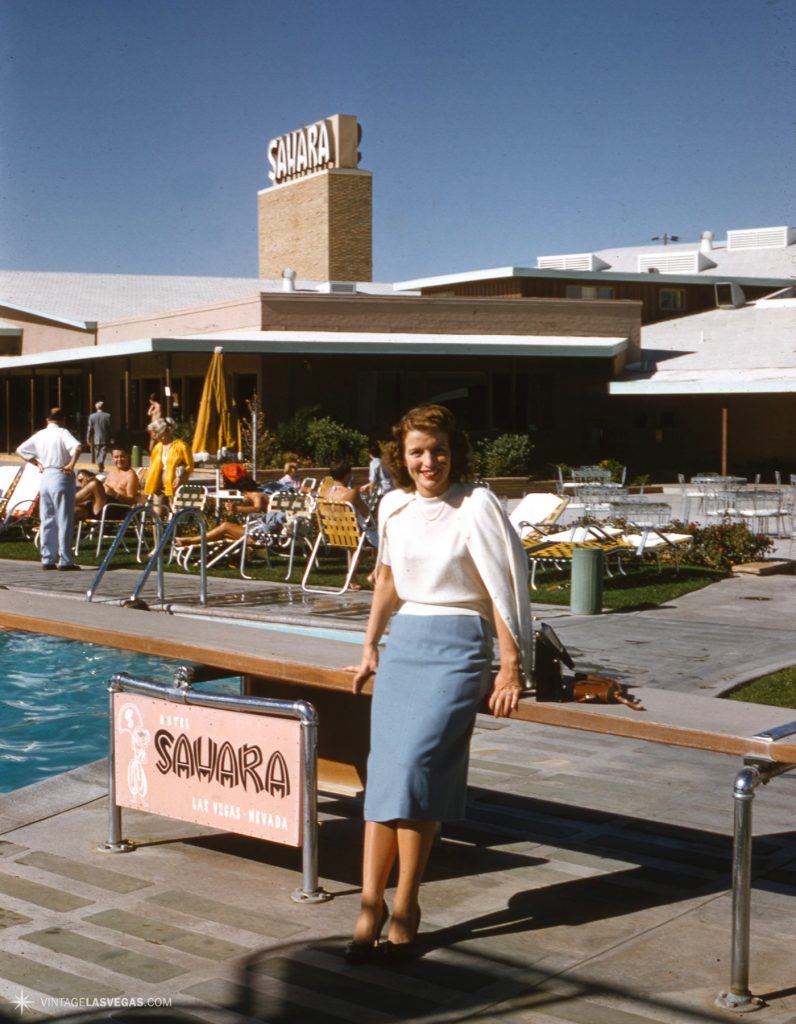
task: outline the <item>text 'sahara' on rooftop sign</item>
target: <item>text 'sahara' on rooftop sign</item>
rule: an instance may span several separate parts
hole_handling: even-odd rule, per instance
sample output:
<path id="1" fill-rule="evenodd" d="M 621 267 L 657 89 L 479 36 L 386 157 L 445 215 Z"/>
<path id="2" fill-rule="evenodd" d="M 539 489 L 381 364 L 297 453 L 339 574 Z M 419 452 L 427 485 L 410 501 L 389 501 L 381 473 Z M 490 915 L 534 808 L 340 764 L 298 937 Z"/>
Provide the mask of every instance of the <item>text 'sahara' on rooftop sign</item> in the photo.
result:
<path id="1" fill-rule="evenodd" d="M 356 168 L 360 157 L 357 149 L 361 136 L 361 130 L 354 115 L 335 115 L 331 117 L 272 139 L 268 144 L 269 178 L 276 185 L 334 168 Z"/>

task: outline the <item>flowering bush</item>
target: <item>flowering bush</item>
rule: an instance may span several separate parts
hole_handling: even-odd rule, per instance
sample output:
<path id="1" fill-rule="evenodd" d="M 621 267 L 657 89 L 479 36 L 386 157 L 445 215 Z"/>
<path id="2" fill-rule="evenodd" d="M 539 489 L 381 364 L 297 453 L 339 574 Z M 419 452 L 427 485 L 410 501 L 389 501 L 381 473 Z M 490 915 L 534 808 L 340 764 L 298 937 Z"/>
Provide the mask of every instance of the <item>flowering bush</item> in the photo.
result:
<path id="1" fill-rule="evenodd" d="M 735 565 L 761 559 L 773 546 L 773 541 L 766 535 L 751 532 L 745 523 L 728 522 L 715 525 L 706 526 L 677 522 L 671 525 L 674 532 L 689 533 L 693 536 L 693 544 L 681 552 L 681 560 L 686 564 L 718 569 L 727 572 Z"/>

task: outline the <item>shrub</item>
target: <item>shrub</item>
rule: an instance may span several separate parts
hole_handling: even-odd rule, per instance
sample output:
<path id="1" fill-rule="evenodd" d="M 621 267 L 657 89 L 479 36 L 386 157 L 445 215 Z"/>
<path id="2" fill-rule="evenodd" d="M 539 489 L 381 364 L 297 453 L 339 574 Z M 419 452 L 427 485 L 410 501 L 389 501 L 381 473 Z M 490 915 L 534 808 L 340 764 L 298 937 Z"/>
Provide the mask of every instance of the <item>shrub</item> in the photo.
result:
<path id="1" fill-rule="evenodd" d="M 527 435 L 515 434 L 504 434 L 495 438 L 481 441 L 477 448 L 476 459 L 479 473 L 488 477 L 513 476 L 526 476 L 529 471 L 533 445 Z"/>
<path id="2" fill-rule="evenodd" d="M 309 425 L 317 416 L 320 410 L 319 406 L 299 408 L 287 421 L 279 423 L 276 428 L 276 435 L 282 452 L 295 452 L 304 457 L 309 457 L 312 453 L 308 438 Z"/>
<path id="3" fill-rule="evenodd" d="M 350 459 L 353 464 L 361 464 L 367 461 L 367 450 L 368 440 L 367 436 L 354 429 L 340 424 L 328 417 L 311 419 L 307 425 L 306 441 L 316 466 L 329 466 L 342 459 Z"/>
<path id="4" fill-rule="evenodd" d="M 598 464 L 599 468 L 610 471 L 612 483 L 621 483 L 625 469 L 624 465 L 618 460 L 610 458 L 602 459 Z"/>
<path id="5" fill-rule="evenodd" d="M 765 556 L 773 545 L 771 538 L 763 534 L 752 533 L 746 524 L 728 522 L 704 527 L 697 524 L 674 523 L 672 529 L 677 532 L 690 533 L 694 537 L 693 544 L 681 552 L 681 560 L 690 565 L 713 568 L 728 572 L 734 565 L 757 560 Z"/>

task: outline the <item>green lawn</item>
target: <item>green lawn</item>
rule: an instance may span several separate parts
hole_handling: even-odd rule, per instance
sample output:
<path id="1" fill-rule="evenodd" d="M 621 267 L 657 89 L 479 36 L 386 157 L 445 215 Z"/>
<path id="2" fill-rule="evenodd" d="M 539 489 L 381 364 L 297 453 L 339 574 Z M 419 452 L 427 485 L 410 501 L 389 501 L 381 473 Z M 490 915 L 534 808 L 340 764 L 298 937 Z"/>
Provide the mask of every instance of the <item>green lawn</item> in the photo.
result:
<path id="1" fill-rule="evenodd" d="M 660 572 L 654 562 L 626 569 L 626 576 L 615 573 L 613 577 L 605 577 L 603 581 L 603 609 L 633 611 L 654 608 L 692 591 L 701 589 L 725 577 L 724 573 L 711 569 L 681 566 L 679 571 L 670 566 L 664 566 Z M 549 573 L 537 577 L 537 590 L 532 592 L 532 601 L 536 604 L 552 604 L 569 605 L 571 592 L 569 572 L 555 575 Z"/>
<path id="2" fill-rule="evenodd" d="M 727 695 L 729 699 L 776 706 L 787 708 L 796 708 L 796 665 L 763 677 L 749 683 Z"/>
<path id="3" fill-rule="evenodd" d="M 625 575 L 615 573 L 613 577 L 604 577 L 603 607 L 608 610 L 632 611 L 657 607 L 688 592 L 702 588 L 724 577 L 721 572 L 703 568 L 681 567 L 678 573 L 672 566 L 666 566 L 659 572 L 655 562 L 630 567 Z M 553 604 L 568 605 L 570 600 L 569 572 L 554 573 L 539 573 L 538 589 L 531 594 L 533 604 Z M 310 583 L 331 587 L 341 586 L 345 576 L 343 554 L 323 559 L 318 569 L 311 574 Z M 257 580 L 283 583 L 286 570 L 286 560 L 274 557 L 270 568 L 258 557 L 248 571 Z M 29 541 L 0 540 L 0 558 L 30 560 L 37 560 L 37 553 Z M 119 550 L 110 568 L 139 568 L 132 554 Z M 212 567 L 209 575 L 228 578 L 239 578 L 238 562 L 234 561 L 226 567 Z M 366 556 L 363 569 L 358 570 L 357 577 L 363 588 L 367 590 L 366 576 L 372 566 L 372 556 Z M 77 561 L 87 568 L 99 566 L 97 559 L 87 553 L 92 549 L 86 547 Z M 296 559 L 291 582 L 299 582 L 305 568 L 303 560 Z M 165 567 L 167 571 L 182 573 L 182 569 L 174 565 Z"/>

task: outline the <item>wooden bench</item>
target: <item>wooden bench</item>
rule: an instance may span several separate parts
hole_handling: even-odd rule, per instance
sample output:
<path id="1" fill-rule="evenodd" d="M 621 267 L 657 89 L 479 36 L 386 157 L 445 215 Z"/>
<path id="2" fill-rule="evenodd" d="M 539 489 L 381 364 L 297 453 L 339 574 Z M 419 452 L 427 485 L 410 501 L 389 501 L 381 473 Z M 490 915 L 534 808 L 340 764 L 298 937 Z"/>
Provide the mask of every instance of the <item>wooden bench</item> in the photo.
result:
<path id="1" fill-rule="evenodd" d="M 351 675 L 342 668 L 359 660 L 359 645 L 272 629 L 217 622 L 210 617 L 197 620 L 60 598 L 52 595 L 0 590 L 0 628 L 30 630 L 159 656 L 242 676 L 246 694 L 307 700 L 314 705 L 320 718 L 318 775 L 320 788 L 355 795 L 362 791 L 369 738 L 369 701 L 351 695 Z M 757 1003 L 749 988 L 752 806 L 757 786 L 796 767 L 796 723 L 793 710 L 694 696 L 649 687 L 633 689 L 646 708 L 642 713 L 620 705 L 557 704 L 523 699 L 513 718 L 528 722 L 732 755 L 744 761 L 734 780 L 733 921 L 731 984 L 716 1000 L 724 1007 L 751 1008 Z"/>

